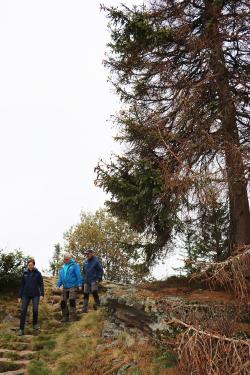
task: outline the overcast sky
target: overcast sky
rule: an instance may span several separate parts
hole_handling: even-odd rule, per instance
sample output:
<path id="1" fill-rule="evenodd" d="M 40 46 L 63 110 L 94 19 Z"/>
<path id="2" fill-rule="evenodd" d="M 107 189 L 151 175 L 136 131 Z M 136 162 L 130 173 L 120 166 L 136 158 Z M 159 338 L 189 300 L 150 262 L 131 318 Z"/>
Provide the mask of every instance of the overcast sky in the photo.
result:
<path id="1" fill-rule="evenodd" d="M 72 225 L 78 222 L 80 210 L 93 211 L 102 206 L 105 199 L 104 193 L 94 186 L 94 168 L 100 158 L 107 159 L 112 151 L 118 151 L 118 147 L 113 140 L 114 131 L 107 121 L 119 107 L 119 102 L 107 80 L 108 74 L 102 64 L 108 40 L 107 21 L 99 6 L 100 1 L 66 0 L 29 0 L 0 0 L 0 178 L 0 247 L 8 250 L 20 248 L 26 253 L 35 256 L 40 268 L 47 267 L 55 243 L 62 242 L 63 233 Z M 102 3 L 118 5 L 121 1 L 109 0 Z M 130 5 L 135 2 L 126 0 L 122 2 Z"/>

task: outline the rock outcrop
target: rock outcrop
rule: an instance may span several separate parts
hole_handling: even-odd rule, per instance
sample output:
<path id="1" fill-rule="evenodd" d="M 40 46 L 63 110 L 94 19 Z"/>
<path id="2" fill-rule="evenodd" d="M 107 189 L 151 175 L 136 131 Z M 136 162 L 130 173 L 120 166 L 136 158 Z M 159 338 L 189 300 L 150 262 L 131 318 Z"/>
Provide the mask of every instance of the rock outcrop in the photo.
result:
<path id="1" fill-rule="evenodd" d="M 129 285 L 116 284 L 107 282 L 102 285 L 105 291 L 102 298 L 102 304 L 105 309 L 109 321 L 111 325 L 109 327 L 110 331 L 125 330 L 137 330 L 146 336 L 151 336 L 156 340 L 164 341 L 175 337 L 180 331 L 180 327 L 174 327 L 169 323 L 174 319 L 179 320 L 191 325 L 194 324 L 205 330 L 208 326 L 212 328 L 214 324 L 223 321 L 225 333 L 230 328 L 226 322 L 235 322 L 235 317 L 237 317 L 237 322 L 242 323 L 247 322 L 249 318 L 249 306 L 245 306 L 239 310 L 237 306 L 226 292 L 215 292 L 199 290 L 171 288 L 165 288 L 161 293 L 157 293 L 144 287 L 137 287 Z M 239 325 L 238 332 L 246 337 L 248 332 L 241 332 L 241 328 Z"/>

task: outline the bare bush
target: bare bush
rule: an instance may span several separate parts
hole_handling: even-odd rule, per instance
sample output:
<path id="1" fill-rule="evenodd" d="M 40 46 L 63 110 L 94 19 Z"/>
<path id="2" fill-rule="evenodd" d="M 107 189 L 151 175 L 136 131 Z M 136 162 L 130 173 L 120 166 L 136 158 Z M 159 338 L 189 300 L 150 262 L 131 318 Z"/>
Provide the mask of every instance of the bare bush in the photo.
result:
<path id="1" fill-rule="evenodd" d="M 202 330 L 177 319 L 173 319 L 167 323 L 184 328 L 184 332 L 179 336 L 179 341 L 177 350 L 179 358 L 179 366 L 181 373 L 185 374 L 202 375 L 217 375 L 221 374 L 242 375 L 248 375 L 250 372 L 250 340 L 244 340 L 226 337 L 221 335 Z"/>
<path id="2" fill-rule="evenodd" d="M 200 279 L 206 282 L 213 288 L 217 286 L 225 287 L 233 291 L 237 299 L 245 303 L 248 299 L 248 279 L 250 275 L 250 247 L 245 248 L 244 246 L 243 251 L 238 250 L 236 255 L 230 257 L 225 261 L 221 262 L 217 262 L 211 263 L 201 266 L 201 271 L 195 275 L 191 278 Z"/>

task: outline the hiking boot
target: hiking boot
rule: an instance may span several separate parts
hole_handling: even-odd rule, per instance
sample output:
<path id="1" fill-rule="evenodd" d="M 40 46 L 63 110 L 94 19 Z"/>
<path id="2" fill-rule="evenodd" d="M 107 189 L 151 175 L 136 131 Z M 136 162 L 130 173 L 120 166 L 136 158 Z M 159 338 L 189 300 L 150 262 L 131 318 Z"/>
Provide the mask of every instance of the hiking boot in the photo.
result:
<path id="1" fill-rule="evenodd" d="M 100 304 L 96 303 L 95 304 L 94 302 L 93 307 L 94 310 L 98 310 L 98 309 L 100 306 Z"/>
<path id="2" fill-rule="evenodd" d="M 64 308 L 62 308 L 62 323 L 67 323 L 69 320 L 69 311 L 67 307 L 67 306 Z"/>
<path id="3" fill-rule="evenodd" d="M 33 330 L 36 331 L 40 331 L 40 326 L 38 324 L 34 324 L 36 325 L 33 325 Z"/>
<path id="4" fill-rule="evenodd" d="M 17 336 L 23 336 L 24 334 L 24 330 L 20 329 L 17 331 Z"/>
<path id="5" fill-rule="evenodd" d="M 77 321 L 78 319 L 77 315 L 76 310 L 75 308 L 72 308 L 70 313 L 70 317 L 72 321 Z"/>
<path id="6" fill-rule="evenodd" d="M 86 299 L 84 299 L 83 302 L 82 312 L 84 313 L 88 313 L 88 298 Z"/>
<path id="7" fill-rule="evenodd" d="M 63 316 L 62 321 L 60 322 L 65 323 L 69 322 L 69 317 L 67 316 Z"/>
<path id="8" fill-rule="evenodd" d="M 100 306 L 100 299 L 97 291 L 94 291 L 93 294 L 94 300 L 94 302 L 93 306 L 94 310 L 98 310 L 98 309 Z"/>
<path id="9" fill-rule="evenodd" d="M 71 317 L 71 321 L 76 321 L 80 320 L 78 316 L 76 315 L 72 316 Z"/>

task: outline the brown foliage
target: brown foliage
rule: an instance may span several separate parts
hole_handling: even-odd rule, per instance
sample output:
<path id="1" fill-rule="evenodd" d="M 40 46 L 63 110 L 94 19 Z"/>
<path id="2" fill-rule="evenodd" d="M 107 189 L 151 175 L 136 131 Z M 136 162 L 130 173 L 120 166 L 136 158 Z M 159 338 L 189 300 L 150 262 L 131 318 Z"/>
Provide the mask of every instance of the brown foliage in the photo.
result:
<path id="1" fill-rule="evenodd" d="M 180 335 L 178 344 L 179 368 L 183 374 L 210 375 L 228 374 L 235 375 L 245 375 L 249 374 L 250 368 L 250 340 L 243 340 L 225 337 L 219 334 L 215 334 L 195 327 L 177 319 L 172 319 L 168 324 L 173 324 L 181 327 L 186 330 Z"/>
<path id="2" fill-rule="evenodd" d="M 248 299 L 248 281 L 247 279 L 250 275 L 250 248 L 246 247 L 242 253 L 238 250 L 236 255 L 230 257 L 225 261 L 221 262 L 217 262 L 206 264 L 203 268 L 201 265 L 201 272 L 193 276 L 193 278 L 204 280 L 206 282 L 213 288 L 219 285 L 220 286 L 226 287 L 233 291 L 237 299 L 242 302 L 246 302 Z"/>

